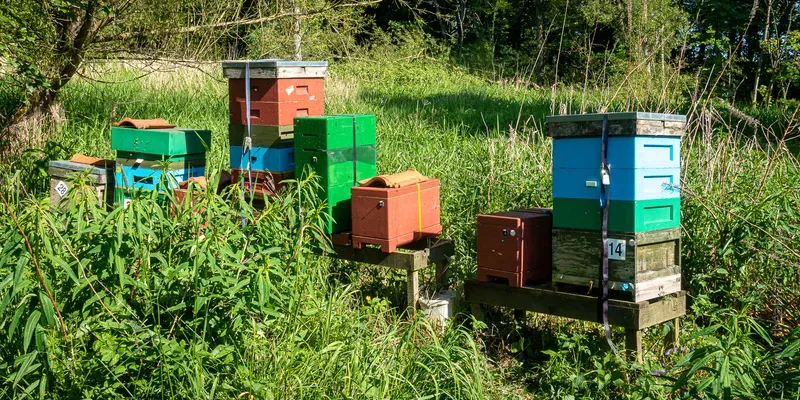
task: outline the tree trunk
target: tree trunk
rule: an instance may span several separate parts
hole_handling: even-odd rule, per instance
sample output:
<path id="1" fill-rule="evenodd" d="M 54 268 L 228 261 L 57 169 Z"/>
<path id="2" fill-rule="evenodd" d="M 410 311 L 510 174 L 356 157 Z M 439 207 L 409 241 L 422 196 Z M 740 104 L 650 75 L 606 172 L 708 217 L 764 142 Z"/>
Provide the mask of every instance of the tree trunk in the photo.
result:
<path id="1" fill-rule="evenodd" d="M 768 0 L 767 3 L 766 18 L 766 22 L 762 39 L 762 43 L 759 44 L 760 49 L 755 74 L 754 82 L 751 95 L 752 103 L 756 103 L 757 101 L 758 92 L 760 81 L 760 76 L 763 63 L 763 59 L 765 55 L 764 48 L 764 44 L 769 38 L 769 28 L 772 5 L 772 0 Z"/>
<path id="2" fill-rule="evenodd" d="M 294 13 L 293 21 L 294 35 L 294 60 L 298 61 L 302 61 L 302 35 L 300 21 L 299 17 L 300 13 L 300 9 L 299 0 L 295 0 L 293 13 Z"/>

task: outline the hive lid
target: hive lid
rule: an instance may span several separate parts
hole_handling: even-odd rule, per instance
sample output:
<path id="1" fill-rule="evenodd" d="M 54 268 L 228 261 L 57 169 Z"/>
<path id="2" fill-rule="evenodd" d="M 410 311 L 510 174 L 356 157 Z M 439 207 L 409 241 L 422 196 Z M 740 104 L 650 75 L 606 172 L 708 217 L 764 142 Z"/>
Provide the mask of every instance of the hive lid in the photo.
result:
<path id="1" fill-rule="evenodd" d="M 49 168 L 49 172 L 51 175 L 55 172 L 54 169 L 58 169 L 71 172 L 80 172 L 90 170 L 89 174 L 93 175 L 104 176 L 109 173 L 109 169 L 75 162 L 67 160 L 53 160 L 48 163 Z"/>
<path id="2" fill-rule="evenodd" d="M 211 147 L 211 132 L 208 130 L 185 128 L 153 129 L 140 129 L 124 127 L 112 127 L 111 138 L 111 146 L 113 150 L 132 153 L 142 153 L 154 155 L 172 156 L 205 153 L 207 148 Z"/>
<path id="3" fill-rule="evenodd" d="M 554 138 L 585 137 L 594 137 L 601 136 L 604 115 L 608 115 L 608 135 L 613 136 L 682 136 L 686 130 L 686 115 L 638 112 L 617 112 L 604 114 L 603 113 L 550 116 L 546 117 L 548 135 Z"/>
<path id="4" fill-rule="evenodd" d="M 654 113 L 644 112 L 613 112 L 609 113 L 573 114 L 568 115 L 546 116 L 546 123 L 568 122 L 602 121 L 604 115 L 608 115 L 609 121 L 630 120 L 663 121 L 669 121 L 686 122 L 686 116 L 677 114 Z"/>
<path id="5" fill-rule="evenodd" d="M 323 78 L 327 75 L 328 61 L 296 61 L 276 59 L 262 59 L 260 60 L 238 60 L 224 61 L 222 64 L 223 70 L 223 74 L 226 79 L 245 79 L 245 68 L 249 63 L 250 69 L 250 78 L 255 79 L 309 78 Z"/>

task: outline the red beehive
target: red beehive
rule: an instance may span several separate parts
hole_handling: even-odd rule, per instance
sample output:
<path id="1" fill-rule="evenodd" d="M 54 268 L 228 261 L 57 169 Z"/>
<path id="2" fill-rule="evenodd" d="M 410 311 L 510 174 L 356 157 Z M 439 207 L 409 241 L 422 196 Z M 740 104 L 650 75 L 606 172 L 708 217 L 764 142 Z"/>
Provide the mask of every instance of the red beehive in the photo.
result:
<path id="1" fill-rule="evenodd" d="M 273 195 L 282 189 L 285 185 L 282 181 L 294 178 L 294 172 L 277 173 L 260 171 L 251 171 L 249 178 L 247 169 L 231 169 L 231 181 L 235 183 L 241 179 L 245 193 L 249 195 L 251 186 L 250 181 L 252 181 L 253 191 L 255 199 Z"/>
<path id="2" fill-rule="evenodd" d="M 477 239 L 478 277 L 479 281 L 500 281 L 507 280 L 510 286 L 520 287 L 532 281 L 549 281 L 551 276 L 551 251 L 552 209 L 526 209 L 478 216 Z"/>
<path id="3" fill-rule="evenodd" d="M 361 248 L 366 244 L 380 245 L 383 252 L 394 252 L 397 247 L 414 242 L 425 237 L 440 235 L 442 230 L 440 222 L 440 192 L 439 179 L 429 179 L 418 183 L 398 188 L 374 187 L 355 187 L 351 188 L 352 202 L 352 243 L 354 248 Z"/>
<path id="4" fill-rule="evenodd" d="M 295 78 L 285 78 L 281 79 L 251 79 L 250 84 L 250 102 L 324 102 L 324 79 L 320 78 L 311 79 Z M 228 79 L 229 91 L 229 101 L 246 102 L 245 79 Z"/>
<path id="5" fill-rule="evenodd" d="M 322 100 L 317 100 L 313 101 L 262 102 L 250 102 L 250 121 L 252 125 L 289 126 L 293 125 L 295 117 L 314 116 L 320 116 L 324 114 L 324 104 Z M 246 101 L 241 101 L 231 100 L 229 106 L 230 124 L 247 124 L 246 105 Z"/>

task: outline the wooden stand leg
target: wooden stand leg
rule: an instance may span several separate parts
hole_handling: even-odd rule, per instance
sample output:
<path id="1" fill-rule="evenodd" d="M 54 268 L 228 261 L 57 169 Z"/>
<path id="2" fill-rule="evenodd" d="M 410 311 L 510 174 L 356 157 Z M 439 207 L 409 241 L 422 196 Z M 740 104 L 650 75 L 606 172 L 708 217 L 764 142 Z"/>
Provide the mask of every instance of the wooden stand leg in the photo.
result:
<path id="1" fill-rule="evenodd" d="M 515 309 L 514 312 L 514 319 L 517 323 L 524 324 L 526 321 L 526 312 L 525 310 Z"/>
<path id="2" fill-rule="evenodd" d="M 484 322 L 485 318 L 485 311 L 481 303 L 470 303 L 471 311 L 473 316 L 479 321 Z"/>
<path id="3" fill-rule="evenodd" d="M 419 287 L 418 272 L 415 270 L 407 270 L 407 286 L 408 312 L 409 316 L 412 316 L 416 310 L 419 298 Z"/>
<path id="4" fill-rule="evenodd" d="M 673 321 L 673 326 L 671 331 L 667 335 L 665 339 L 665 346 L 667 349 L 680 347 L 680 319 L 676 317 Z"/>
<path id="5" fill-rule="evenodd" d="M 643 352 L 643 332 L 640 330 L 630 329 L 626 329 L 626 354 L 629 361 L 635 361 L 641 363 L 643 360 L 642 354 Z"/>
<path id="6" fill-rule="evenodd" d="M 440 261 L 435 264 L 436 269 L 435 274 L 436 274 L 435 279 L 438 289 L 448 289 L 448 266 L 449 262 L 445 260 L 446 261 Z"/>

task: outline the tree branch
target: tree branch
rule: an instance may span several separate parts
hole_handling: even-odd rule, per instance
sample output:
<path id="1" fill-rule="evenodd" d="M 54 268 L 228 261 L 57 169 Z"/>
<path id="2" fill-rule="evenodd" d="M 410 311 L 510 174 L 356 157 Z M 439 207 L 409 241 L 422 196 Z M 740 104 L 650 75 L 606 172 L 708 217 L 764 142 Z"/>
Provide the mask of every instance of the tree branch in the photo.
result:
<path id="1" fill-rule="evenodd" d="M 217 29 L 259 24 L 272 21 L 283 18 L 292 17 L 303 19 L 334 9 L 344 8 L 361 7 L 379 3 L 382 0 L 362 0 L 357 2 L 331 5 L 319 9 L 306 12 L 302 15 L 298 16 L 293 12 L 289 12 L 279 13 L 264 17 L 223 22 L 179 28 L 159 30 L 139 31 L 129 32 L 99 37 L 94 40 L 94 43 L 101 43 L 115 41 L 122 41 L 132 39 L 145 38 L 149 36 L 161 34 L 178 34 L 191 33 L 208 29 Z"/>

